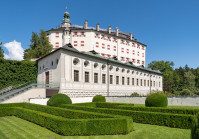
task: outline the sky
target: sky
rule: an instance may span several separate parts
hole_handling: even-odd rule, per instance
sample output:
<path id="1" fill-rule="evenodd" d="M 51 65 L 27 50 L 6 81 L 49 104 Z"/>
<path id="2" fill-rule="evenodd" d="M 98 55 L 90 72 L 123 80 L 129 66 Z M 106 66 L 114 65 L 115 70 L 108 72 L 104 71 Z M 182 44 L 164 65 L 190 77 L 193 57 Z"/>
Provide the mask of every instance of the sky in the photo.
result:
<path id="1" fill-rule="evenodd" d="M 67 11 L 69 12 L 71 24 L 82 25 L 82 27 L 86 19 L 88 22 L 88 26 L 95 27 L 98 22 L 101 28 L 106 28 L 110 25 L 114 31 L 117 26 L 121 32 L 122 31 L 128 33 L 132 32 L 135 38 L 140 42 L 147 45 L 146 52 L 146 66 L 153 61 L 174 61 L 174 68 L 184 67 L 186 64 L 191 68 L 195 68 L 199 67 L 199 0 L 121 0 L 101 0 L 99 1 L 91 0 L 27 0 L 29 1 L 22 0 L 0 0 L 1 5 L 0 12 L 0 42 L 2 42 L 2 47 L 4 51 L 4 58 L 14 60 L 23 60 L 23 51 L 29 48 L 32 32 L 40 33 L 40 29 L 49 30 L 61 24 L 66 7 L 68 7 Z"/>

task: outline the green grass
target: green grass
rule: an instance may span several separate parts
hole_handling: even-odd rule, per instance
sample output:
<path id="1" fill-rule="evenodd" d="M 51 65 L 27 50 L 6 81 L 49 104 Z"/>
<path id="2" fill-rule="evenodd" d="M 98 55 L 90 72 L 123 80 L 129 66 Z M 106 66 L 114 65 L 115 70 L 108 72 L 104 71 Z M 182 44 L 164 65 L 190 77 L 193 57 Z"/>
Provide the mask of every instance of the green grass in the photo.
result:
<path id="1" fill-rule="evenodd" d="M 168 105 L 167 108 L 178 108 L 191 109 L 199 109 L 199 106 L 180 106 L 172 105 Z M 141 107 L 145 107 L 145 104 L 134 104 L 134 106 Z"/>
<path id="2" fill-rule="evenodd" d="M 0 139 L 52 139 L 190 139 L 191 134 L 191 130 L 187 129 L 170 128 L 168 127 L 153 125 L 134 123 L 134 131 L 126 135 L 110 135 L 90 136 L 62 136 L 55 133 L 42 127 L 32 123 L 16 117 L 12 116 L 9 116 L 5 117 L 0 117 Z"/>

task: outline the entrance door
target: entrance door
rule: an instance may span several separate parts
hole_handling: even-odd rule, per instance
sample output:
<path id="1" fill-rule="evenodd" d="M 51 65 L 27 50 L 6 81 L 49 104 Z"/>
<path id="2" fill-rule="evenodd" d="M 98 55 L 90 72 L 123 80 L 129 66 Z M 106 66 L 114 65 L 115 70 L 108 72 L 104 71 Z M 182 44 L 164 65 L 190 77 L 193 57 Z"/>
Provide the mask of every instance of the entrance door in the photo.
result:
<path id="1" fill-rule="evenodd" d="M 50 71 L 46 72 L 46 84 L 50 84 L 49 83 L 49 72 Z M 46 85 L 46 87 L 50 87 L 47 85 Z"/>

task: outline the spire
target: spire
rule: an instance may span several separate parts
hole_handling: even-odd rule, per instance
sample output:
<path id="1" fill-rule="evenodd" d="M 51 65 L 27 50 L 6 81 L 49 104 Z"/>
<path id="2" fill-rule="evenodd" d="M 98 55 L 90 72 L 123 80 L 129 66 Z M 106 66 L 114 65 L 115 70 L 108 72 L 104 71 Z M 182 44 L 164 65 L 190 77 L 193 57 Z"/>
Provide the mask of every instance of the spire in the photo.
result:
<path id="1" fill-rule="evenodd" d="M 67 6 L 66 8 L 66 12 L 64 14 L 64 19 L 62 20 L 62 24 L 69 23 L 67 24 L 71 24 L 70 20 L 70 16 L 68 12 L 67 11 Z"/>

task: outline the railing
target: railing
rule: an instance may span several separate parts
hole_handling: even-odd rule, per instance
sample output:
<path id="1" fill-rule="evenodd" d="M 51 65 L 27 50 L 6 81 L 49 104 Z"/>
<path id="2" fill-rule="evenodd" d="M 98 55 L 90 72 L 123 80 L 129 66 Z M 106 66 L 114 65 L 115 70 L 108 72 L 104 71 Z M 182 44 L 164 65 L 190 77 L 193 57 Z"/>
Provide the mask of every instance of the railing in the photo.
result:
<path id="1" fill-rule="evenodd" d="M 24 87 L 25 84 L 25 86 L 28 85 L 32 83 L 36 83 L 38 81 L 32 80 L 21 84 L 19 84 L 14 86 L 10 86 L 4 89 L 0 90 L 0 95 L 2 95 L 11 91 L 14 90 Z"/>
<path id="2" fill-rule="evenodd" d="M 11 92 L 17 91 L 21 89 L 22 88 L 23 88 L 32 84 L 32 86 L 44 88 L 46 87 L 47 88 L 59 88 L 60 87 L 60 83 L 58 82 L 54 82 L 47 84 L 41 83 L 43 82 L 38 82 L 34 80 L 32 81 L 30 81 L 16 86 L 12 87 L 12 89 L 0 92 L 0 96 L 8 94 Z"/>
<path id="3" fill-rule="evenodd" d="M 59 89 L 60 87 L 60 83 L 58 82 L 54 82 L 47 84 L 45 84 L 41 82 L 36 82 L 38 83 L 33 83 L 22 88 L 15 90 L 14 90 L 11 92 L 4 94 L 0 96 L 0 102 L 1 102 L 7 99 L 11 96 L 13 96 L 20 93 L 21 92 L 29 88 L 37 88 L 35 87 L 42 88 L 48 88 Z"/>
<path id="4" fill-rule="evenodd" d="M 77 25 L 73 25 L 75 24 L 71 25 L 71 27 L 82 28 L 83 28 L 83 26 Z"/>
<path id="5" fill-rule="evenodd" d="M 129 36 L 130 36 L 130 34 L 125 32 L 119 31 L 119 33 Z"/>
<path id="6" fill-rule="evenodd" d="M 83 26 L 79 25 L 72 24 L 71 27 L 80 28 L 85 28 Z M 118 31 L 118 33 L 124 34 L 125 35 L 130 36 L 130 33 L 127 33 L 122 31 Z M 67 25 L 60 25 L 56 26 L 57 29 L 63 27 L 67 27 Z M 108 31 L 108 29 L 100 28 L 99 27 L 99 31 Z M 87 27 L 87 29 L 91 29 L 96 30 L 96 28 L 94 27 Z M 116 32 L 115 30 L 111 30 L 111 32 Z M 134 37 L 133 34 L 132 36 Z"/>

